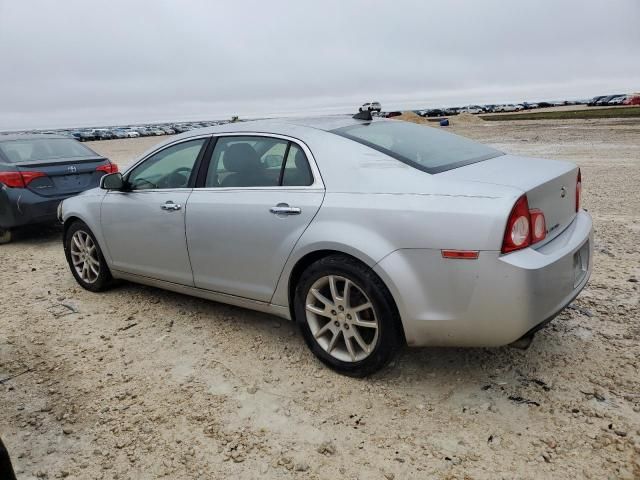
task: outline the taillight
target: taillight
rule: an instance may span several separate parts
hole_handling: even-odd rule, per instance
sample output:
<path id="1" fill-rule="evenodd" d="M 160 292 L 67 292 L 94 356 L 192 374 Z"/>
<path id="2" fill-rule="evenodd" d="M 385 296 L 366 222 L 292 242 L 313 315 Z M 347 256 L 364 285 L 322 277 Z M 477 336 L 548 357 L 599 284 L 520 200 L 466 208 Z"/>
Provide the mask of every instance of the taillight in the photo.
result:
<path id="1" fill-rule="evenodd" d="M 531 225 L 531 244 L 538 242 L 542 240 L 546 237 L 546 221 L 544 215 L 542 211 L 538 209 L 530 209 Z"/>
<path id="2" fill-rule="evenodd" d="M 115 173 L 119 172 L 117 164 L 109 162 L 107 164 L 96 167 L 96 171 L 102 171 L 106 173 L 107 174 Z"/>
<path id="3" fill-rule="evenodd" d="M 502 248 L 502 253 L 508 253 L 525 248 L 542 240 L 546 237 L 546 222 L 544 214 L 540 209 L 529 209 L 527 196 L 523 194 L 516 202 L 509 216 L 504 236 Z"/>
<path id="4" fill-rule="evenodd" d="M 522 195 L 516 202 L 508 218 L 501 251 L 507 253 L 527 247 L 531 244 L 530 223 L 530 214 L 526 195 Z"/>
<path id="5" fill-rule="evenodd" d="M 44 173 L 35 171 L 24 171 L 22 172 L 0 172 L 0 182 L 6 186 L 12 188 L 25 188 L 32 181 L 37 178 L 46 176 Z"/>
<path id="6" fill-rule="evenodd" d="M 582 182 L 581 184 L 581 172 L 579 168 L 578 170 L 576 188 L 576 211 L 577 213 L 580 209 L 581 205 Z"/>

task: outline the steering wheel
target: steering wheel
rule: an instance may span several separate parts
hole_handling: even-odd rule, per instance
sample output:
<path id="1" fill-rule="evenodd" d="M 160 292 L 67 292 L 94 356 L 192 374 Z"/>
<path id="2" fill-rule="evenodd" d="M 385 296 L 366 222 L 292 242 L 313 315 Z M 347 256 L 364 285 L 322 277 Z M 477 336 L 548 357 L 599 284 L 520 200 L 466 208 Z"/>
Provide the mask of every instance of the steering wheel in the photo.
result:
<path id="1" fill-rule="evenodd" d="M 179 167 L 164 178 L 162 182 L 166 188 L 182 188 L 187 186 L 192 169 L 189 167 Z"/>

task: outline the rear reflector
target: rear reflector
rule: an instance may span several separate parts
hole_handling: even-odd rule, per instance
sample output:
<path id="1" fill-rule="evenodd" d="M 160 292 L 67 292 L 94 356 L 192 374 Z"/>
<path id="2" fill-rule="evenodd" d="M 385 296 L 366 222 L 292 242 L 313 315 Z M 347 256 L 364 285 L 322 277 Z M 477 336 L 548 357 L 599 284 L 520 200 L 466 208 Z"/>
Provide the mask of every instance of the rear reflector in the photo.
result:
<path id="1" fill-rule="evenodd" d="M 477 259 L 479 255 L 478 251 L 449 250 L 448 250 L 442 250 L 442 257 L 449 259 L 458 259 L 473 260 Z"/>
<path id="2" fill-rule="evenodd" d="M 96 171 L 101 171 L 106 173 L 107 174 L 115 173 L 119 172 L 117 164 L 108 162 L 110 163 L 96 167 Z"/>
<path id="3" fill-rule="evenodd" d="M 37 178 L 43 177 L 47 176 L 44 173 L 35 171 L 24 171 L 20 172 L 0 172 L 0 182 L 8 187 L 13 188 L 24 188 L 32 181 Z"/>
<path id="4" fill-rule="evenodd" d="M 581 177 L 581 171 L 579 168 L 578 170 L 576 188 L 576 211 L 577 213 L 580 209 L 581 205 L 582 182 Z"/>

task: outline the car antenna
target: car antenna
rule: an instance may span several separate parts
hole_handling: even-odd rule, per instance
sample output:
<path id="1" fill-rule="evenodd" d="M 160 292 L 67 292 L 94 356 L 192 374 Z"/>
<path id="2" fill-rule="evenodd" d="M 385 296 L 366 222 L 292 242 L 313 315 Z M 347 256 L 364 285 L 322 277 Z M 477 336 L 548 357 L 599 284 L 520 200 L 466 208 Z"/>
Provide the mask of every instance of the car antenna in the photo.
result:
<path id="1" fill-rule="evenodd" d="M 352 116 L 353 119 L 371 121 L 373 120 L 373 118 L 370 110 L 366 109 L 368 110 L 361 111 L 356 114 Z"/>

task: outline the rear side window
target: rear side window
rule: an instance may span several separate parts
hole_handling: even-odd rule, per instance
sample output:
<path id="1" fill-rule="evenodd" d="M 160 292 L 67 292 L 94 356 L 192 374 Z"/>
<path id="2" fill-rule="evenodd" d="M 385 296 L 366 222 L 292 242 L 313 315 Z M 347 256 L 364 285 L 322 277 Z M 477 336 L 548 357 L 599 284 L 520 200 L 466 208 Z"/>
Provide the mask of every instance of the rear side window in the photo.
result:
<path id="1" fill-rule="evenodd" d="M 433 128 L 412 123 L 393 120 L 389 120 L 348 126 L 333 130 L 331 132 L 370 147 L 427 173 L 437 173 L 502 155 L 502 152 L 462 137 Z"/>
<path id="2" fill-rule="evenodd" d="M 61 138 L 39 138 L 37 139 L 11 140 L 10 141 L 0 142 L 0 149 L 4 157 L 11 163 L 15 163 L 48 160 L 68 159 L 86 157 L 96 157 L 96 153 L 73 139 Z"/>
<path id="3" fill-rule="evenodd" d="M 299 146 L 287 140 L 269 137 L 245 136 L 222 136 L 217 139 L 211 158 L 204 186 L 210 188 L 274 187 L 279 186 L 304 186 L 313 184 L 313 180 L 306 156 Z"/>

